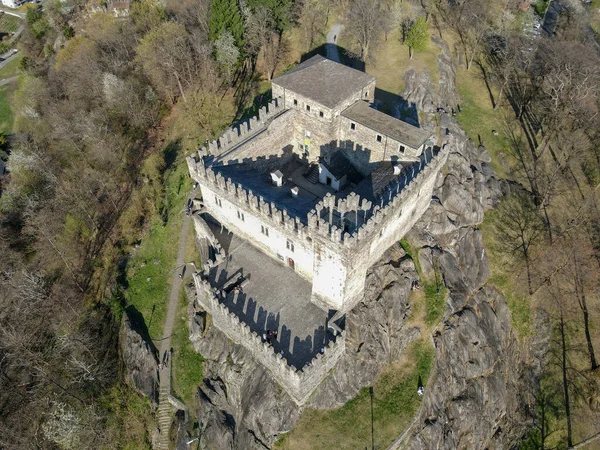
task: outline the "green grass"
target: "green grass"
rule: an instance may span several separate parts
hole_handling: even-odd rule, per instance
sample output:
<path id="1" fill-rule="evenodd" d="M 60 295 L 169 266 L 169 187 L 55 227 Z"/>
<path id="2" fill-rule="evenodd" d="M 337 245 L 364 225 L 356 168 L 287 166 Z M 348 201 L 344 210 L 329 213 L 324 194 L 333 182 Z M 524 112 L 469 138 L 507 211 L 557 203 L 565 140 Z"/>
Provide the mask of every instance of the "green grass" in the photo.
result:
<path id="1" fill-rule="evenodd" d="M 12 77 L 21 74 L 20 65 L 21 60 L 23 56 L 19 54 L 11 59 L 5 66 L 0 69 L 0 80 Z"/>
<path id="2" fill-rule="evenodd" d="M 12 88 L 8 85 L 0 87 L 0 134 L 10 134 L 12 131 L 14 120 L 13 113 L 10 104 L 10 98 L 12 95 Z"/>
<path id="3" fill-rule="evenodd" d="M 494 111 L 486 86 L 481 76 L 481 71 L 476 65 L 468 71 L 462 68 L 457 69 L 456 85 L 462 101 L 461 105 L 461 113 L 456 115 L 456 120 L 475 144 L 479 145 L 480 139 L 489 152 L 492 158 L 492 164 L 497 176 L 502 177 L 506 175 L 504 167 L 500 163 L 500 155 L 506 145 L 505 140 L 502 136 L 503 124 L 502 126 L 503 108 Z M 499 132 L 499 136 L 493 135 L 493 129 Z M 499 93 L 495 92 L 495 102 Z"/>
<path id="4" fill-rule="evenodd" d="M 0 14 L 0 35 L 5 34 L 13 33 L 17 31 L 21 24 L 21 19 L 15 16 L 7 14 Z"/>
<path id="5" fill-rule="evenodd" d="M 128 286 L 125 294 L 128 305 L 133 305 L 143 316 L 151 338 L 156 339 L 161 337 L 165 318 L 171 281 L 175 267 L 180 231 L 184 216 L 181 212 L 190 189 L 191 183 L 187 177 L 187 167 L 182 161 L 172 170 L 168 170 L 165 175 L 165 191 L 167 220 L 165 225 L 163 218 L 158 215 L 153 218 L 150 230 L 134 253 L 128 265 L 127 274 Z"/>
<path id="6" fill-rule="evenodd" d="M 448 293 L 447 288 L 440 283 L 434 282 L 426 282 L 428 281 L 422 283 L 422 288 L 425 294 L 425 322 L 428 326 L 432 326 L 438 323 L 443 317 L 446 307 L 446 301 Z"/>
<path id="7" fill-rule="evenodd" d="M 188 299 L 183 290 L 180 301 L 180 309 L 175 328 L 175 333 L 172 340 L 174 350 L 173 359 L 173 388 L 176 396 L 182 400 L 189 408 L 193 409 L 195 393 L 198 387 L 201 383 L 203 379 L 203 357 L 194 350 L 189 340 L 189 329 L 187 313 Z"/>
<path id="8" fill-rule="evenodd" d="M 500 291 L 505 297 L 511 313 L 511 321 L 512 327 L 516 330 L 519 337 L 524 338 L 532 335 L 533 331 L 531 327 L 531 308 L 532 297 L 524 294 L 524 290 L 515 285 L 515 271 L 522 269 L 522 264 L 514 261 L 498 253 L 493 249 L 497 248 L 496 241 L 497 237 L 494 232 L 494 228 L 491 222 L 495 211 L 491 211 L 485 214 L 484 221 L 480 226 L 486 251 L 490 265 L 492 275 L 488 281 L 488 283 Z"/>
<path id="9" fill-rule="evenodd" d="M 420 405 L 420 399 L 416 391 L 420 380 L 425 385 L 433 364 L 434 350 L 429 342 L 424 340 L 417 340 L 410 345 L 407 351 L 405 360 L 384 370 L 373 386 L 374 392 L 374 424 L 376 448 L 385 449 L 409 425 Z M 371 446 L 370 394 L 368 388 L 363 388 L 357 396 L 340 408 L 327 411 L 307 409 L 303 412 L 295 428 L 276 443 L 275 448 L 288 450 L 319 449 L 363 449 Z"/>
<path id="10" fill-rule="evenodd" d="M 389 104 L 397 102 L 397 96 L 405 89 L 404 75 L 407 70 L 413 67 L 418 73 L 426 69 L 429 73 L 435 86 L 439 77 L 437 62 L 437 58 L 440 52 L 439 47 L 430 41 L 422 52 L 414 52 L 413 59 L 409 59 L 408 47 L 400 42 L 400 31 L 389 34 L 387 41 L 382 41 L 375 51 L 373 63 L 367 63 L 366 71 L 377 78 L 377 97 Z"/>
<path id="11" fill-rule="evenodd" d="M 404 238 L 400 240 L 400 244 L 403 249 L 406 253 L 413 261 L 416 271 L 420 276 L 422 272 L 419 260 L 417 251 L 414 250 L 406 238 Z"/>

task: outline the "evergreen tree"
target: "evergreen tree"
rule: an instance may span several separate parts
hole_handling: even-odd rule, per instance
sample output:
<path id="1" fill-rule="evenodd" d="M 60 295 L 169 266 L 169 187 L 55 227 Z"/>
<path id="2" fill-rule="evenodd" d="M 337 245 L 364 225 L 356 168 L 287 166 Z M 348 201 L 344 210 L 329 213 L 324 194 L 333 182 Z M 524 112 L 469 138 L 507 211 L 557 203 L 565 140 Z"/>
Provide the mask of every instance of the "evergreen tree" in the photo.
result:
<path id="1" fill-rule="evenodd" d="M 230 32 L 234 39 L 235 44 L 238 48 L 242 48 L 244 43 L 243 37 L 244 31 L 244 23 L 237 0 L 212 0 L 209 19 L 209 39 L 214 42 L 226 31 Z"/>
<path id="2" fill-rule="evenodd" d="M 405 44 L 409 46 L 409 55 L 412 60 L 413 50 L 420 51 L 424 50 L 426 46 L 429 39 L 429 35 L 428 30 L 427 23 L 424 17 L 419 17 L 412 25 L 408 31 L 406 37 Z"/>

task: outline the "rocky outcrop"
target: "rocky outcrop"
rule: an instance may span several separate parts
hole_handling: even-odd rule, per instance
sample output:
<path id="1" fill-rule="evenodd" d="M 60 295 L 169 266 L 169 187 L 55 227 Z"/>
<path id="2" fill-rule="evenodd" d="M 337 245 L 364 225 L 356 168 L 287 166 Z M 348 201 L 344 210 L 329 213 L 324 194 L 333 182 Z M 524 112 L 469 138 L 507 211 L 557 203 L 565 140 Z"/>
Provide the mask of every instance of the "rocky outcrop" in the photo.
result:
<path id="1" fill-rule="evenodd" d="M 265 368 L 255 362 L 245 348 L 230 341 L 224 334 L 214 327 L 209 327 L 203 337 L 197 336 L 193 342 L 195 349 L 205 357 L 204 369 L 205 379 L 199 389 L 197 417 L 202 427 L 201 440 L 202 448 L 219 450 L 232 449 L 268 449 L 281 433 L 290 431 L 298 418 L 298 408 L 290 396 L 276 384 Z"/>
<path id="2" fill-rule="evenodd" d="M 510 314 L 505 299 L 491 287 L 480 290 L 444 322 L 443 327 L 434 337 L 436 352 L 434 375 L 427 387 L 420 418 L 408 439 L 408 448 L 413 450 L 440 449 L 506 449 L 514 446 L 532 422 L 531 410 L 533 386 L 538 374 L 536 365 L 527 364 L 526 352 L 516 339 L 510 325 Z"/>
<path id="3" fill-rule="evenodd" d="M 122 321 L 119 340 L 121 348 L 122 359 L 126 367 L 127 376 L 132 385 L 144 395 L 150 399 L 153 404 L 157 404 L 159 383 L 157 370 L 158 360 L 157 351 L 150 339 L 141 314 L 134 307 L 129 307 L 125 312 Z"/>
<path id="4" fill-rule="evenodd" d="M 195 347 L 205 358 L 205 380 L 199 391 L 198 418 L 203 427 L 201 444 L 208 449 L 268 449 L 282 433 L 291 431 L 298 417 L 300 411 L 289 395 L 274 382 L 268 371 L 255 361 L 244 348 L 232 342 L 216 328 L 209 326 L 204 330 L 205 318 L 195 310 L 190 310 L 192 328 L 191 339 Z M 367 277 L 365 299 L 346 318 L 346 351 L 329 377 L 312 395 L 309 406 L 317 408 L 332 408 L 343 404 L 355 396 L 361 388 L 371 384 L 383 366 L 391 360 L 398 359 L 406 347 L 418 334 L 418 329 L 405 327 L 405 322 L 410 312 L 407 297 L 411 282 L 416 276 L 413 263 L 398 245 L 387 252 L 384 258 L 372 268 Z"/>
<path id="5" fill-rule="evenodd" d="M 346 327 L 347 331 L 346 352 L 341 358 L 332 374 L 317 388 L 310 401 L 310 407 L 326 409 L 341 406 L 356 395 L 360 389 L 371 384 L 385 365 L 400 358 L 408 344 L 420 334 L 418 328 L 406 328 L 406 320 L 410 313 L 410 307 L 407 301 L 411 283 L 417 276 L 412 260 L 406 255 L 399 245 L 391 248 L 377 264 L 368 273 L 365 284 L 365 299 L 356 306 L 346 317 Z"/>

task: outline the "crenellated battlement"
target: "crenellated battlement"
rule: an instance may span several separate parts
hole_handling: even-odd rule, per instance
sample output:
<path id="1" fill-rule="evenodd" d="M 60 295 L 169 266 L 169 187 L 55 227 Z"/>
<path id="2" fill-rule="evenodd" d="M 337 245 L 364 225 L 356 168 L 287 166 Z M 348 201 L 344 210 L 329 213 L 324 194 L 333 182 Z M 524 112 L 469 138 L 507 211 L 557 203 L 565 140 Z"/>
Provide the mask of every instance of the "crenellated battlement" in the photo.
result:
<path id="1" fill-rule="evenodd" d="M 201 149 L 202 153 L 216 156 L 221 155 L 236 148 L 240 144 L 252 137 L 268 126 L 269 121 L 285 111 L 283 99 L 279 98 L 275 98 L 265 106 L 261 107 L 257 116 L 251 118 L 234 125 L 223 132 L 220 137 L 215 140 L 209 142 L 207 147 Z"/>
<path id="2" fill-rule="evenodd" d="M 326 239 L 341 252 L 353 248 L 360 242 L 369 241 L 388 216 L 402 210 L 402 205 L 409 197 L 418 195 L 422 181 L 437 173 L 445 163 L 448 152 L 445 148 L 427 148 L 417 162 L 405 167 L 400 175 L 381 191 L 373 202 L 352 192 L 344 198 L 339 198 L 329 193 L 324 196 L 307 215 L 306 220 L 291 216 L 285 208 L 278 208 L 275 203 L 266 201 L 261 195 L 257 195 L 250 189 L 225 177 L 212 167 L 205 166 L 201 151 L 197 158 L 188 157 L 188 165 L 192 174 L 203 179 L 204 183 L 226 199 L 240 208 L 250 211 L 272 225 L 292 232 L 301 237 L 321 237 Z M 343 218 L 349 214 L 361 225 L 352 232 L 342 231 Z M 245 165 L 262 161 L 266 163 L 270 160 L 274 161 L 281 158 L 276 156 L 248 158 L 242 161 Z"/>
<path id="3" fill-rule="evenodd" d="M 299 369 L 289 364 L 286 358 L 279 353 L 275 352 L 272 346 L 265 341 L 222 302 L 219 300 L 225 294 L 214 289 L 207 280 L 203 279 L 197 272 L 193 277 L 196 288 L 195 308 L 201 307 L 212 316 L 212 323 L 237 344 L 242 345 L 272 374 L 274 378 L 292 397 L 300 405 L 304 404 L 312 392 L 327 375 L 345 351 L 345 330 L 340 334 L 325 347 L 323 353 L 318 353 L 303 368 Z M 238 295 L 234 291 L 228 295 Z"/>
<path id="4" fill-rule="evenodd" d="M 373 202 L 363 198 L 353 192 L 344 198 L 337 198 L 329 193 L 307 214 L 307 235 L 312 236 L 321 236 L 326 237 L 342 248 L 354 248 L 359 241 L 365 242 L 369 240 L 388 216 L 402 210 L 403 203 L 411 196 L 418 196 L 422 182 L 438 172 L 445 163 L 448 153 L 447 148 L 427 148 L 420 157 L 419 161 L 406 167 L 400 175 L 386 186 Z M 343 232 L 340 227 L 346 214 L 354 214 L 357 219 L 362 219 L 362 224 L 353 233 Z M 333 220 L 334 210 L 340 218 Z"/>

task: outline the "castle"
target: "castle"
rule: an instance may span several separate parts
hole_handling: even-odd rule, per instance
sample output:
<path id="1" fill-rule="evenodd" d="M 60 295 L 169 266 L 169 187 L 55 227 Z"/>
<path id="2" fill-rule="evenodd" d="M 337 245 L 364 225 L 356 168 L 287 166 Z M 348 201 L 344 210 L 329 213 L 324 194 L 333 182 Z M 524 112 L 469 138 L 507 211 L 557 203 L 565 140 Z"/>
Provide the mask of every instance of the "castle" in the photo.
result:
<path id="1" fill-rule="evenodd" d="M 197 300 L 202 308 L 213 316 L 213 323 L 233 340 L 246 346 L 298 403 L 303 404 L 344 351 L 343 316 L 362 299 L 367 271 L 387 249 L 403 237 L 429 206 L 436 178 L 447 157 L 447 150 L 436 147 L 433 134 L 383 113 L 374 108 L 375 77 L 316 55 L 271 81 L 273 101 L 260 110 L 258 116 L 229 129 L 196 155 L 187 159 L 190 173 L 202 190 L 202 210 L 212 223 L 212 231 L 203 220 L 196 219 L 197 235 L 206 237 L 209 249 L 204 256 L 204 275 L 195 274 Z M 211 270 L 232 261 L 217 236 L 215 223 L 242 242 L 250 244 L 255 255 L 267 255 L 286 270 L 282 275 L 300 278 L 308 286 L 305 310 L 324 311 L 324 332 L 310 342 L 306 364 L 291 364 L 292 351 L 284 349 L 276 353 L 260 337 L 266 325 L 257 325 L 244 309 L 234 310 L 239 303 L 240 288 L 249 281 L 243 277 L 209 276 Z"/>

